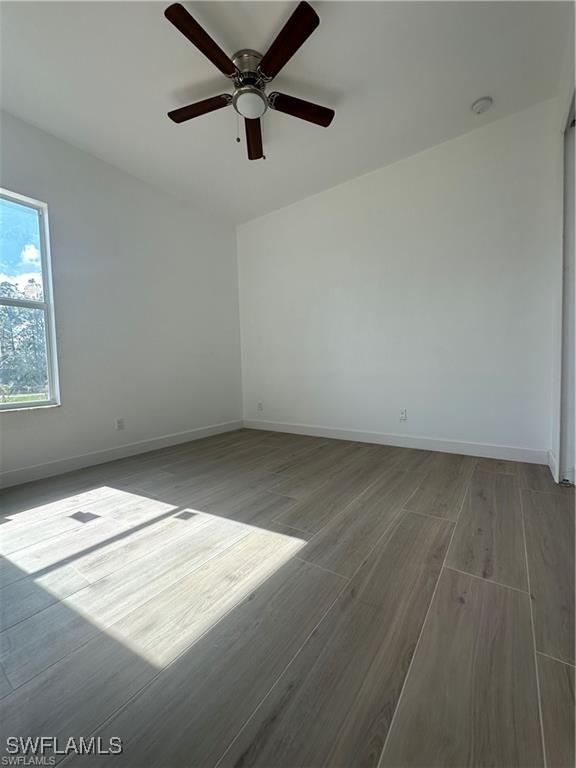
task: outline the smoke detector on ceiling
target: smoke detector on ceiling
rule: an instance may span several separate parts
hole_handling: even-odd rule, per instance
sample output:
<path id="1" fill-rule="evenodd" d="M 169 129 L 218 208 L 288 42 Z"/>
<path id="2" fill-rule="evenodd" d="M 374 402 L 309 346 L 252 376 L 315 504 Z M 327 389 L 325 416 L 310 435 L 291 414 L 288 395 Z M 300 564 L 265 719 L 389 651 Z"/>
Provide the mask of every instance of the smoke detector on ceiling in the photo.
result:
<path id="1" fill-rule="evenodd" d="M 478 115 L 482 114 L 487 111 L 491 107 L 493 103 L 493 99 L 489 96 L 485 96 L 478 99 L 471 105 L 471 109 L 474 113 Z"/>

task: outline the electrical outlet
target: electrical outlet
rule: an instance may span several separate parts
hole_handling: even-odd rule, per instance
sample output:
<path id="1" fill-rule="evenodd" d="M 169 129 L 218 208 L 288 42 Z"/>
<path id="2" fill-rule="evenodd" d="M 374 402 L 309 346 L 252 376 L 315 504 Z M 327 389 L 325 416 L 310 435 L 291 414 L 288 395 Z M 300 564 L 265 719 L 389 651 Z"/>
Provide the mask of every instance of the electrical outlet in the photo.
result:
<path id="1" fill-rule="evenodd" d="M 401 411 L 400 409 L 400 421 L 406 421 L 408 418 L 406 409 L 402 409 Z"/>
<path id="2" fill-rule="evenodd" d="M 125 428 L 125 421 L 123 417 L 119 417 L 121 418 L 116 418 L 114 422 L 114 426 L 115 430 L 124 430 Z"/>
<path id="3" fill-rule="evenodd" d="M 262 412 L 263 410 L 263 404 L 262 402 L 258 402 L 257 405 L 257 411 Z"/>

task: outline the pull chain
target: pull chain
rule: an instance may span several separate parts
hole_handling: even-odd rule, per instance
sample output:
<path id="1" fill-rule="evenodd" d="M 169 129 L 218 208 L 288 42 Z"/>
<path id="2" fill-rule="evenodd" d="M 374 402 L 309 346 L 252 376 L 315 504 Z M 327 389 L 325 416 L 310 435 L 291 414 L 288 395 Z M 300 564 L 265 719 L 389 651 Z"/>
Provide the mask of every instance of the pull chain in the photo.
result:
<path id="1" fill-rule="evenodd" d="M 236 113 L 236 134 L 237 134 L 236 138 L 236 142 L 239 143 L 241 141 L 239 133 L 240 133 L 239 124 L 239 116 L 237 112 Z"/>

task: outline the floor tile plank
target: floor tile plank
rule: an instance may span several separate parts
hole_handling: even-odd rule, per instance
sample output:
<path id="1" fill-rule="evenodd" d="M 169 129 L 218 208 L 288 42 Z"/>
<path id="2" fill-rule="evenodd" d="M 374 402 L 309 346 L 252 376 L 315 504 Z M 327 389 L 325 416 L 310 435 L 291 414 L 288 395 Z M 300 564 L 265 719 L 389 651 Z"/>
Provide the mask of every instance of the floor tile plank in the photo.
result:
<path id="1" fill-rule="evenodd" d="M 389 526 L 399 518 L 405 503 L 415 491 L 423 475 L 397 470 L 389 470 L 361 495 L 341 514 L 327 524 L 299 554 L 301 558 L 346 576 L 351 577 Z"/>
<path id="2" fill-rule="evenodd" d="M 314 533 L 320 530 L 330 520 L 346 508 L 351 501 L 357 497 L 370 485 L 375 482 L 381 471 L 379 464 L 369 460 L 365 461 L 354 460 L 346 470 L 342 470 L 332 479 L 323 484 L 317 491 L 301 500 L 285 512 L 278 516 L 277 521 L 296 528 Z"/>
<path id="3" fill-rule="evenodd" d="M 531 632 L 529 595 L 446 569 L 442 575 L 398 708 L 380 766 L 384 768 L 459 768 L 487 766 L 498 768 L 542 766 L 543 761 L 537 695 L 536 673 Z"/>
<path id="4" fill-rule="evenodd" d="M 398 448 L 396 457 L 395 468 L 407 471 L 427 471 L 429 470 L 435 455 L 432 451 L 417 449 Z"/>
<path id="5" fill-rule="evenodd" d="M 526 544 L 535 629 L 536 649 L 544 653 L 574 664 L 574 627 L 575 616 L 574 609 L 575 593 L 574 560 L 575 533 L 574 528 L 574 510 L 569 496 L 565 495 L 524 490 L 522 494 L 522 502 L 526 535 Z"/>
<path id="6" fill-rule="evenodd" d="M 575 749 L 575 694 L 574 690 L 575 682 L 575 671 L 573 667 L 537 653 L 539 671 L 545 746 L 547 762 L 547 768 L 573 768 L 576 762 Z"/>
<path id="7" fill-rule="evenodd" d="M 493 473 L 477 470 L 474 474 L 456 528 L 446 563 L 456 569 L 523 590 L 527 590 L 526 562 L 519 489 L 514 475 Z"/>
<path id="8" fill-rule="evenodd" d="M 436 454 L 430 464 L 428 473 L 416 492 L 407 503 L 406 508 L 412 511 L 445 518 L 456 521 L 466 492 L 477 460 L 473 457 L 448 454 Z"/>
<path id="9" fill-rule="evenodd" d="M 252 525 L 268 529 L 279 516 L 295 506 L 297 500 L 266 491 L 251 489 L 246 493 L 239 493 L 233 498 L 215 502 L 206 505 L 205 510 L 208 514 L 224 517 Z"/>
<path id="10" fill-rule="evenodd" d="M 15 581 L 0 590 L 0 630 L 3 631 L 39 612 L 89 585 L 89 581 L 71 566 L 65 566 L 51 571 L 40 577 L 30 577 Z"/>
<path id="11" fill-rule="evenodd" d="M 476 468 L 483 471 L 516 475 L 518 472 L 518 463 L 510 460 L 487 458 L 478 458 Z"/>
<path id="12" fill-rule="evenodd" d="M 0 667 L 0 699 L 6 696 L 13 690 L 8 679 L 1 666 Z"/>

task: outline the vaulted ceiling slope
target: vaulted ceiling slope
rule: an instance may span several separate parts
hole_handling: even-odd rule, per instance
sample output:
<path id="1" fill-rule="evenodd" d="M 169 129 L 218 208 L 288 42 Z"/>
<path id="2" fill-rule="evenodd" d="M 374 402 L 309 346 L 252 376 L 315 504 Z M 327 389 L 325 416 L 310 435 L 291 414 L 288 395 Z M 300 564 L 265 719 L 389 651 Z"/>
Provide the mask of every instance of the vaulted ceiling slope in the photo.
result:
<path id="1" fill-rule="evenodd" d="M 322 23 L 274 81 L 274 89 L 335 108 L 337 116 L 329 130 L 271 111 L 262 118 L 266 160 L 248 162 L 244 145 L 236 143 L 237 119 L 233 109 L 220 110 L 179 126 L 167 119 L 166 111 L 224 91 L 226 80 L 162 15 L 169 2 L 1 2 L 0 7 L 1 80 L 2 105 L 5 110 L 143 179 L 236 222 L 245 221 L 430 147 L 555 95 L 571 11 L 569 2 L 312 2 Z M 264 52 L 294 8 L 296 2 L 215 2 L 184 4 L 229 55 L 247 46 Z M 480 118 L 470 112 L 470 102 L 486 93 L 494 98 L 494 108 Z"/>

